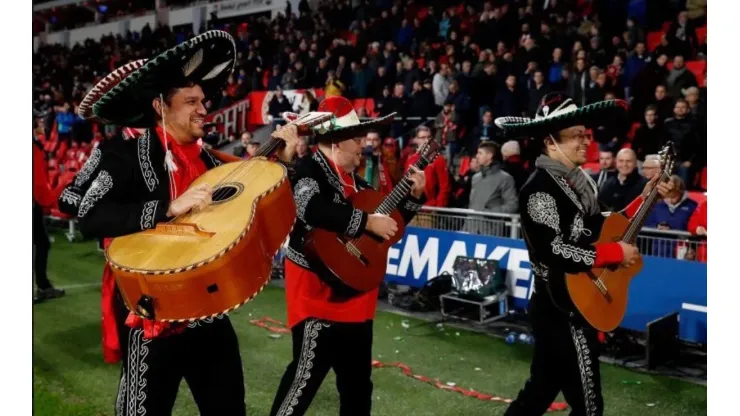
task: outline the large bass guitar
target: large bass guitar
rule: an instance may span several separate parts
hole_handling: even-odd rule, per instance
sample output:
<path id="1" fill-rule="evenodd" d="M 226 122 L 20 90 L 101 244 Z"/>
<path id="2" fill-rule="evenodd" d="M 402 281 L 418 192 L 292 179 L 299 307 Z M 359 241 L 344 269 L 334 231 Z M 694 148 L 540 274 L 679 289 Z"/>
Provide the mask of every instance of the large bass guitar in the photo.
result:
<path id="1" fill-rule="evenodd" d="M 166 223 L 159 223 L 153 229 L 113 239 L 105 254 L 128 309 L 143 317 L 159 321 L 189 321 L 207 318 L 237 308 L 250 300 L 262 290 L 269 280 L 274 256 L 295 223 L 296 209 L 286 169 L 283 165 L 271 162 L 266 158 L 282 144 L 282 140 L 272 137 L 259 148 L 257 155 L 248 160 L 226 163 L 208 171 L 193 182 L 191 187 L 209 183 L 213 189 L 211 205 L 198 212 L 191 212 L 177 217 Z M 290 123 L 297 125 L 300 135 L 309 134 L 312 126 L 328 121 L 334 116 L 330 113 L 310 113 Z"/>
<path id="2" fill-rule="evenodd" d="M 317 228 L 311 231 L 304 239 L 305 251 L 310 259 L 324 264 L 325 270 L 331 273 L 348 286 L 360 292 L 365 292 L 378 287 L 385 278 L 388 249 L 403 237 L 405 228 L 403 219 L 397 207 L 410 191 L 413 182 L 405 175 L 387 196 L 373 190 L 361 190 L 348 198 L 352 206 L 367 213 L 378 213 L 391 216 L 397 222 L 398 230 L 392 239 L 386 240 L 368 233 L 356 238 L 349 238 L 343 235 Z M 436 142 L 432 141 L 421 147 L 419 161 L 413 166 L 421 171 L 432 162 L 440 150 Z"/>
<path id="3" fill-rule="evenodd" d="M 586 320 L 595 328 L 604 332 L 609 332 L 613 330 L 621 323 L 626 311 L 629 286 L 632 279 L 642 270 L 643 262 L 641 257 L 636 263 L 628 267 L 621 267 L 595 268 L 586 272 L 575 274 L 566 274 L 565 282 L 570 299 Z M 655 186 L 647 197 L 631 220 L 620 213 L 613 213 L 605 219 L 599 239 L 596 243 L 610 243 L 622 241 L 629 244 L 635 244 L 638 235 L 650 211 L 658 199 L 657 185 Z M 665 181 L 669 180 L 675 161 L 675 156 L 672 145 L 668 143 L 660 152 L 662 169 L 659 181 Z"/>

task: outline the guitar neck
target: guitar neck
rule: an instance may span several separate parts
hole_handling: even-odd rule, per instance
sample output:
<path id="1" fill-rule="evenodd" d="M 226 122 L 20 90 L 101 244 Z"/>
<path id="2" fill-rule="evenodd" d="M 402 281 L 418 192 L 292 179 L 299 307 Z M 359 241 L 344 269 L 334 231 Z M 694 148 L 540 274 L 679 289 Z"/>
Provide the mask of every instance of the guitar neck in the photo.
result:
<path id="1" fill-rule="evenodd" d="M 413 183 L 408 176 L 404 176 L 391 192 L 383 201 L 376 210 L 375 212 L 380 214 L 389 215 L 397 208 L 399 203 L 408 195 L 412 187 Z M 429 164 L 424 158 L 420 158 L 418 162 L 412 166 L 421 171 Z"/>
<path id="2" fill-rule="evenodd" d="M 638 235 L 646 220 L 650 211 L 658 200 L 658 193 L 657 184 L 656 184 L 641 205 L 637 212 L 630 221 L 630 226 L 625 233 L 623 239 L 624 243 L 634 244 Z M 659 182 L 664 182 L 670 178 L 666 173 L 662 173 Z"/>

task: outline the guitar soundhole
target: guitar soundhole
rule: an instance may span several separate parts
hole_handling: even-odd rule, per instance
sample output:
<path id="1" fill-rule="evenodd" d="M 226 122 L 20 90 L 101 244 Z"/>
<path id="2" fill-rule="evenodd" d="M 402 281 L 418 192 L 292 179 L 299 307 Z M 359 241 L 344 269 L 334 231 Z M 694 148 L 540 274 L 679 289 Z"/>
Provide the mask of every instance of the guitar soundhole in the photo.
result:
<path id="1" fill-rule="evenodd" d="M 240 183 L 226 183 L 218 186 L 213 190 L 212 197 L 212 204 L 214 205 L 224 203 L 229 201 L 237 197 L 244 190 L 244 186 Z"/>

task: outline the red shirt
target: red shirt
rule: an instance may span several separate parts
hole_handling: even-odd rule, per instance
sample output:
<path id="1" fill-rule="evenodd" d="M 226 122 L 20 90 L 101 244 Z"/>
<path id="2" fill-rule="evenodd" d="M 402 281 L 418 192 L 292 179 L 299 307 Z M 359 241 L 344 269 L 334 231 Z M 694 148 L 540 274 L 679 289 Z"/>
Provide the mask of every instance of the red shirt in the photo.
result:
<path id="1" fill-rule="evenodd" d="M 445 159 L 442 155 L 438 155 L 435 160 L 424 169 L 425 177 L 426 181 L 425 190 L 427 201 L 425 205 L 430 206 L 447 207 L 451 192 L 451 185 L 447 168 L 447 164 Z M 408 171 L 409 167 L 417 162 L 421 156 L 416 152 L 405 161 L 404 171 Z"/>
<path id="2" fill-rule="evenodd" d="M 331 288 L 312 272 L 301 267 L 286 258 L 285 265 L 285 282 L 288 322 L 288 326 L 291 328 L 309 317 L 338 322 L 363 322 L 374 319 L 377 303 L 378 289 L 369 291 L 344 302 L 330 302 Z M 355 183 L 353 176 L 339 168 L 330 159 L 330 164 L 340 176 L 343 183 L 345 198 L 356 192 L 353 187 Z"/>
<path id="3" fill-rule="evenodd" d="M 33 148 L 32 170 L 32 192 L 34 201 L 43 208 L 49 209 L 56 206 L 57 200 L 62 190 L 69 182 L 60 183 L 54 190 L 50 185 L 48 173 L 48 165 L 45 158 L 43 150 L 35 144 L 32 144 Z"/>

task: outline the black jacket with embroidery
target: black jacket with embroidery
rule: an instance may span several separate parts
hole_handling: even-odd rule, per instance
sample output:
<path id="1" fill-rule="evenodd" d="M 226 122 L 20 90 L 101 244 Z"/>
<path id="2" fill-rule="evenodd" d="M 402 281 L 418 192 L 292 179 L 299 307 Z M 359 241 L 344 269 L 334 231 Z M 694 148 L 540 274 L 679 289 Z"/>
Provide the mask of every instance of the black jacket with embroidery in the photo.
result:
<path id="1" fill-rule="evenodd" d="M 122 141 L 108 147 L 102 152 L 92 180 L 78 204 L 77 215 L 81 232 L 85 237 L 104 238 L 111 238 L 130 234 L 152 228 L 159 222 L 166 221 L 170 198 L 170 181 L 164 163 L 165 151 L 154 129 L 148 129 L 139 139 Z M 222 163 L 205 150 L 199 154 L 208 170 Z M 62 193 L 60 201 L 65 197 Z"/>
<path id="2" fill-rule="evenodd" d="M 357 294 L 320 266 L 306 257 L 303 247 L 306 234 L 315 227 L 343 234 L 349 237 L 358 237 L 365 232 L 368 214 L 353 207 L 344 196 L 343 187 L 337 174 L 321 151 L 316 151 L 311 157 L 296 165 L 295 173 L 291 178 L 297 210 L 297 220 L 289 238 L 289 243 L 285 248 L 285 256 L 296 264 L 311 271 L 330 286 L 339 295 L 349 296 Z M 398 206 L 405 223 L 410 222 L 423 204 L 423 200 L 417 199 L 409 194 Z M 356 173 L 352 174 L 358 191 L 373 188 Z"/>
<path id="3" fill-rule="evenodd" d="M 535 296 L 546 295 L 549 290 L 556 305 L 568 312 L 576 312 L 565 287 L 565 274 L 583 272 L 593 268 L 596 257 L 596 251 L 594 243 L 599 237 L 605 217 L 600 213 L 593 215 L 586 214 L 582 205 L 575 192 L 563 177 L 552 174 L 539 167 L 525 184 L 520 193 L 521 221 L 522 229 L 529 254 L 531 267 L 535 277 Z"/>

